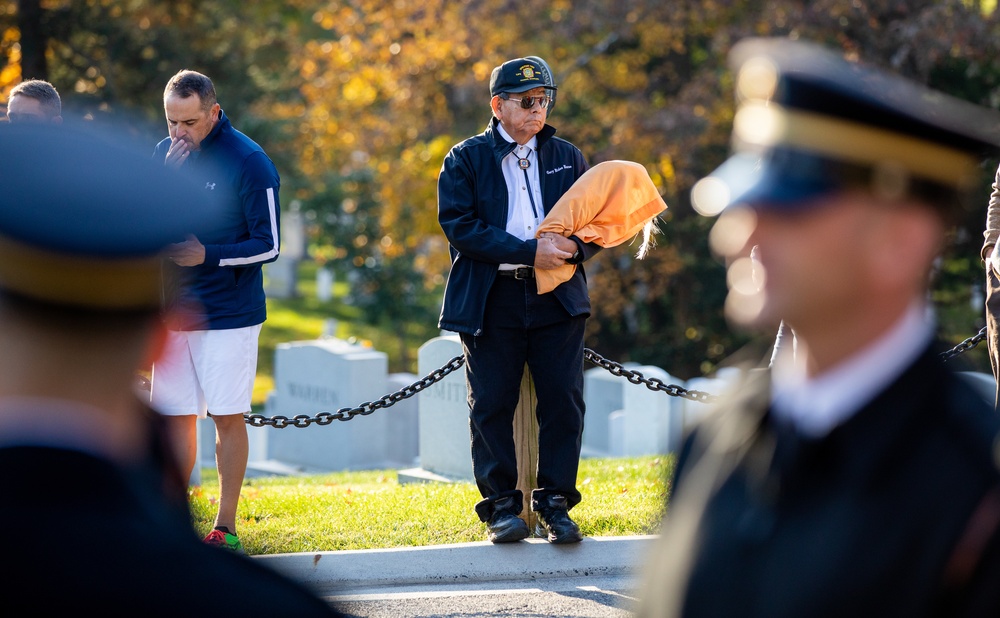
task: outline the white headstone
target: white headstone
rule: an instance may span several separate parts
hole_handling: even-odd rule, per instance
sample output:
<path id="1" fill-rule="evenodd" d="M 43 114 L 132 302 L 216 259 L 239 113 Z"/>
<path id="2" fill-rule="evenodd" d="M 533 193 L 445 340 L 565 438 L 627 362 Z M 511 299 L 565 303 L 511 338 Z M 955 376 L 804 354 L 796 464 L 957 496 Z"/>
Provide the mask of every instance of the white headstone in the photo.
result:
<path id="1" fill-rule="evenodd" d="M 305 223 L 298 200 L 294 200 L 290 203 L 288 211 L 281 214 L 281 239 L 280 254 L 296 260 L 300 260 L 306 257 L 306 238 Z"/>
<path id="2" fill-rule="evenodd" d="M 291 298 L 296 297 L 298 260 L 280 255 L 276 261 L 264 265 L 263 270 L 266 280 L 266 294 L 273 298 Z"/>
<path id="3" fill-rule="evenodd" d="M 628 382 L 622 377 L 613 375 L 602 367 L 594 367 L 584 371 L 584 398 L 586 405 L 582 443 L 582 455 L 588 457 L 605 457 L 611 455 L 611 443 L 609 437 L 609 420 L 612 413 L 623 408 L 623 388 Z"/>
<path id="4" fill-rule="evenodd" d="M 704 392 L 717 397 L 724 397 L 730 389 L 736 387 L 740 380 L 742 373 L 740 369 L 731 367 L 719 370 L 714 377 L 698 377 L 688 380 L 684 386 L 687 390 Z M 685 427 L 697 421 L 716 406 L 717 402 L 701 402 L 688 399 L 683 400 L 683 422 Z"/>
<path id="5" fill-rule="evenodd" d="M 377 400 L 387 393 L 387 358 L 385 354 L 366 347 L 331 338 L 327 339 L 278 344 L 275 354 L 275 382 L 274 413 L 291 418 L 302 414 L 314 419 L 321 412 L 336 413 L 343 408 L 352 409 L 363 403 Z M 268 428 L 268 455 L 270 459 L 315 470 L 372 469 L 405 465 L 389 447 L 390 435 L 397 430 L 405 431 L 405 423 L 397 425 L 391 408 L 376 410 L 368 415 L 357 415 L 346 421 L 335 420 L 324 426 L 313 423 L 303 428 L 291 426 L 282 429 Z"/>
<path id="6" fill-rule="evenodd" d="M 658 390 L 652 390 L 643 384 L 634 384 L 627 382 L 623 392 L 623 416 L 624 420 L 621 451 L 622 456 L 636 456 L 662 454 L 675 451 L 681 444 L 683 429 L 683 417 L 682 404 L 678 398 Z M 671 376 L 663 369 L 653 366 L 640 366 L 632 370 L 642 373 L 645 378 L 650 379 L 655 378 L 668 385 L 673 384 L 683 387 L 683 382 Z"/>
<path id="7" fill-rule="evenodd" d="M 469 419 L 469 411 L 464 365 L 420 392 L 418 405 L 419 411 L 419 454 L 420 468 L 400 472 L 400 481 L 433 479 L 450 480 L 473 480 Z M 418 355 L 419 374 L 424 377 L 447 365 L 455 358 L 463 354 L 460 338 L 456 335 L 445 335 L 430 340 L 420 347 Z"/>
<path id="8" fill-rule="evenodd" d="M 299 210 L 299 201 L 293 201 L 290 205 L 289 210 L 281 214 L 281 236 L 279 250 L 279 257 L 275 261 L 264 266 L 264 273 L 267 283 L 266 293 L 270 296 L 276 298 L 292 298 L 297 295 L 298 269 L 299 264 L 305 255 L 305 229 L 302 215 Z"/>
<path id="9" fill-rule="evenodd" d="M 612 457 L 622 457 L 626 456 L 625 437 L 626 414 L 624 410 L 615 410 L 608 417 L 607 424 L 608 434 L 608 449 L 606 455 Z"/>
<path id="10" fill-rule="evenodd" d="M 389 415 L 390 430 L 386 437 L 386 444 L 387 452 L 392 455 L 393 459 L 408 467 L 414 465 L 419 460 L 419 393 L 397 402 L 390 408 L 382 410 Z M 400 372 L 387 375 L 387 393 L 396 393 L 417 382 L 418 376 L 412 373 Z"/>
<path id="11" fill-rule="evenodd" d="M 316 272 L 316 289 L 317 299 L 324 302 L 329 301 L 332 297 L 332 288 L 334 281 L 334 277 L 332 271 L 325 267 L 319 267 Z"/>

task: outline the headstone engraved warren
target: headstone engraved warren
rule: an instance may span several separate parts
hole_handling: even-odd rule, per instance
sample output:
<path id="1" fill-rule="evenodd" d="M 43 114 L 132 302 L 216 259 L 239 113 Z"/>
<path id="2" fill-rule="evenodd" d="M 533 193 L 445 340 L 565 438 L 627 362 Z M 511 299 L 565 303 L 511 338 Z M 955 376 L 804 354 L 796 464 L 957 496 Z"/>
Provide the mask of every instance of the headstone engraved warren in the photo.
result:
<path id="1" fill-rule="evenodd" d="M 391 384 L 387 377 L 387 358 L 385 353 L 337 339 L 328 339 L 278 344 L 275 354 L 275 392 L 268 406 L 268 414 L 292 417 L 303 414 L 313 418 L 320 412 L 335 413 L 342 408 L 355 408 L 366 402 L 374 401 L 387 394 Z M 314 423 L 304 428 L 290 426 L 283 429 L 254 428 L 250 431 L 268 431 L 267 455 L 269 459 L 311 470 L 330 470 L 395 468 L 411 464 L 416 453 L 403 450 L 399 437 L 416 432 L 417 418 L 412 406 L 397 404 L 388 408 L 377 409 L 371 415 L 358 415 L 347 421 L 334 420 L 331 424 L 323 426 Z"/>

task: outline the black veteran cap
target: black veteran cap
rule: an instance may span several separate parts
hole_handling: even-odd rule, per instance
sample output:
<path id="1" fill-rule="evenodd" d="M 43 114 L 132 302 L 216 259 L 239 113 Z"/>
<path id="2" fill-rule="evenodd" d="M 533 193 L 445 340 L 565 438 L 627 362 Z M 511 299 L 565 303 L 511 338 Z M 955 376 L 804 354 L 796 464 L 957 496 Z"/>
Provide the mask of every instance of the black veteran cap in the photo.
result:
<path id="1" fill-rule="evenodd" d="M 729 59 L 736 78 L 737 110 L 733 122 L 732 157 L 692 189 L 692 203 L 701 214 L 714 215 L 733 203 L 789 209 L 799 208 L 812 198 L 847 188 L 861 188 L 890 199 L 909 195 L 934 204 L 952 205 L 974 184 L 982 159 L 995 156 L 1000 148 L 1000 114 L 932 90 L 901 77 L 846 60 L 840 55 L 810 43 L 781 39 L 747 39 L 734 46 Z"/>
<path id="2" fill-rule="evenodd" d="M 162 253 L 166 247 L 219 222 L 219 209 L 180 172 L 168 169 L 144 153 L 91 131 L 64 125 L 0 125 L 0 289 L 42 302 L 104 310 L 152 309 L 160 305 Z"/>
<path id="3" fill-rule="evenodd" d="M 556 90 L 556 86 L 551 83 L 551 78 L 547 80 L 545 68 L 535 58 L 516 58 L 505 62 L 499 66 L 494 68 L 491 75 L 490 84 L 491 97 L 504 92 L 511 93 L 519 93 L 540 87 Z"/>

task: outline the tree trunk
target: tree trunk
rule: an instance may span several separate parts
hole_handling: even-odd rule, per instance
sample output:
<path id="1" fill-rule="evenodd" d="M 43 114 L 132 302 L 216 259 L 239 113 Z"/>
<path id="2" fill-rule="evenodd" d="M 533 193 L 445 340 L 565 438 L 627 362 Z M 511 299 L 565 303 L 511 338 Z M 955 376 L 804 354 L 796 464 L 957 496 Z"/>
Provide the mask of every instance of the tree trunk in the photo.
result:
<path id="1" fill-rule="evenodd" d="M 48 80 L 47 60 L 45 55 L 48 42 L 48 37 L 44 30 L 42 19 L 44 11 L 41 6 L 40 0 L 18 0 L 17 23 L 20 32 L 21 72 L 23 80 L 34 79 Z"/>

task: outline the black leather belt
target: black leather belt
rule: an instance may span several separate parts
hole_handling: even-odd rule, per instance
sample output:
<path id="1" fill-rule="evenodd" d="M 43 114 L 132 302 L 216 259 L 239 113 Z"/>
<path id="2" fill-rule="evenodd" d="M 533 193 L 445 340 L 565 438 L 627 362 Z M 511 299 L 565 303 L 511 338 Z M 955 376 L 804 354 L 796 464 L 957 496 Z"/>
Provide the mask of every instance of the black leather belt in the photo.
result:
<path id="1" fill-rule="evenodd" d="M 506 270 L 498 270 L 498 276 L 511 277 L 518 280 L 530 279 L 534 278 L 534 268 L 529 266 Z"/>

